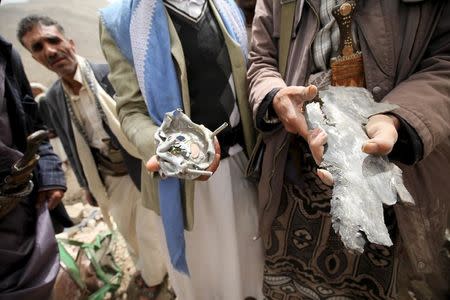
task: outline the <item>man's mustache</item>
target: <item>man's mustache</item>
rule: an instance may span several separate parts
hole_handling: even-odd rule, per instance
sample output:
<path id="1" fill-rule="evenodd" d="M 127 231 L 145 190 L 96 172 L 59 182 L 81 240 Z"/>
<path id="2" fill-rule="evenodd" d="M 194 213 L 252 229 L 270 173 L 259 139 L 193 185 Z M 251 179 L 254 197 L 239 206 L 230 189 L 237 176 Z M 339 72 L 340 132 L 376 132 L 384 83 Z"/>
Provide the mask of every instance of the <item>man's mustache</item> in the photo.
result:
<path id="1" fill-rule="evenodd" d="M 55 62 L 63 58 L 67 58 L 65 57 L 67 56 L 61 53 L 56 53 L 56 54 L 47 58 L 48 63 L 51 65 Z"/>

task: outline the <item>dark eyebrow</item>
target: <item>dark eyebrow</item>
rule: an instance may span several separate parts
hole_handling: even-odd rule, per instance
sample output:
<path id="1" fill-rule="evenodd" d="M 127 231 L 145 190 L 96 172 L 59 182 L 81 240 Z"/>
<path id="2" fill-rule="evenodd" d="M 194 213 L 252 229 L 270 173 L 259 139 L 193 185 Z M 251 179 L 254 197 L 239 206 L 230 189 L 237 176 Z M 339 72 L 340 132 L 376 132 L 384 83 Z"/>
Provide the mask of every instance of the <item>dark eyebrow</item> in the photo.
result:
<path id="1" fill-rule="evenodd" d="M 56 36 L 49 36 L 45 39 L 48 41 L 52 43 L 58 42 L 62 40 L 58 37 Z"/>
<path id="2" fill-rule="evenodd" d="M 52 44 L 57 44 L 63 40 L 59 37 L 54 35 L 48 35 L 50 36 L 46 36 L 38 41 L 31 45 L 31 49 L 34 53 L 35 52 L 42 50 L 43 46 L 43 42 L 42 41 L 44 40 Z"/>

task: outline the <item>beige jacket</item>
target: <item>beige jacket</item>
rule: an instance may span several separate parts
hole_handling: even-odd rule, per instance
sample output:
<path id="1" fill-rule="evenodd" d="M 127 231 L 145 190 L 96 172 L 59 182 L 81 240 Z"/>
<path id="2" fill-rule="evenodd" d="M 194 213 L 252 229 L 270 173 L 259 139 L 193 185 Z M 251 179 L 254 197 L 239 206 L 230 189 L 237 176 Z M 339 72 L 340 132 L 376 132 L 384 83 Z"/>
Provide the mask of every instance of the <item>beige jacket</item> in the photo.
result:
<path id="1" fill-rule="evenodd" d="M 111 68 L 109 78 L 116 92 L 117 109 L 122 128 L 129 140 L 136 146 L 142 160 L 146 162 L 155 152 L 154 134 L 157 127 L 149 117 L 146 105 L 140 90 L 134 69 L 123 56 L 102 24 L 100 24 L 100 38 L 104 54 Z M 255 138 L 251 114 L 247 99 L 246 63 L 239 45 L 232 40 L 225 28 L 212 1 L 210 1 L 212 11 L 218 22 L 224 36 L 230 58 L 239 108 L 243 129 L 247 153 L 251 153 L 255 142 Z M 168 15 L 171 46 L 171 51 L 178 74 L 182 95 L 184 112 L 190 116 L 190 104 L 186 68 L 181 43 L 171 20 Z M 141 188 L 144 207 L 150 208 L 159 214 L 158 178 L 155 174 L 149 174 L 143 166 Z M 194 217 L 193 212 L 194 186 L 195 182 L 186 180 L 183 184 L 183 198 L 185 210 L 185 229 L 192 229 Z"/>
<path id="2" fill-rule="evenodd" d="M 444 232 L 448 222 L 450 199 L 450 85 L 450 5 L 448 1 L 394 0 L 359 0 L 356 17 L 359 40 L 363 55 L 367 87 L 377 101 L 396 103 L 400 108 L 394 111 L 415 129 L 423 144 L 423 159 L 411 166 L 398 163 L 404 174 L 404 182 L 416 201 L 416 206 L 410 208 L 397 205 L 395 209 L 401 236 L 416 271 L 428 274 L 440 268 L 438 257 L 444 241 Z M 274 88 L 281 88 L 287 85 L 304 85 L 307 80 L 312 62 L 310 48 L 320 23 L 318 17 L 320 0 L 298 0 L 285 79 L 279 74 L 277 57 L 280 22 L 280 0 L 259 0 L 257 4 L 252 33 L 253 37 L 250 53 L 250 63 L 248 75 L 250 86 L 249 100 L 255 117 L 259 106 L 266 94 Z M 261 231 L 266 236 L 277 211 L 283 182 L 284 167 L 287 155 L 289 135 L 284 128 L 264 135 L 266 145 L 259 188 Z"/>

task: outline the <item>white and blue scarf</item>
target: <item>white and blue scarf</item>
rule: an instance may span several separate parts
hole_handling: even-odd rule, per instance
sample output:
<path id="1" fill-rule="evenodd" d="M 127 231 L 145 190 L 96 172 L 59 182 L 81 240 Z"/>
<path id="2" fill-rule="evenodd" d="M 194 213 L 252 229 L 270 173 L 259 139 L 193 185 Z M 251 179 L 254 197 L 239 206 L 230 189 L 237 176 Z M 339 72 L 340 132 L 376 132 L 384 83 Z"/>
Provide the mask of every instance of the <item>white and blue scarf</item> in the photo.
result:
<path id="1" fill-rule="evenodd" d="M 177 75 L 174 62 L 171 54 L 169 28 L 163 0 L 123 0 L 114 2 L 109 6 L 101 10 L 102 21 L 123 55 L 134 66 L 139 84 L 151 118 L 158 126 L 162 123 L 165 113 L 182 107 L 182 99 Z M 178 178 L 168 178 L 159 182 L 159 194 L 160 210 L 172 265 L 176 270 L 189 274 L 185 256 L 184 224 L 181 197 L 181 184 Z M 244 56 L 247 57 L 247 39 L 244 19 L 242 13 L 233 0 L 211 0 L 218 11 L 228 33 L 234 41 L 240 45 Z"/>

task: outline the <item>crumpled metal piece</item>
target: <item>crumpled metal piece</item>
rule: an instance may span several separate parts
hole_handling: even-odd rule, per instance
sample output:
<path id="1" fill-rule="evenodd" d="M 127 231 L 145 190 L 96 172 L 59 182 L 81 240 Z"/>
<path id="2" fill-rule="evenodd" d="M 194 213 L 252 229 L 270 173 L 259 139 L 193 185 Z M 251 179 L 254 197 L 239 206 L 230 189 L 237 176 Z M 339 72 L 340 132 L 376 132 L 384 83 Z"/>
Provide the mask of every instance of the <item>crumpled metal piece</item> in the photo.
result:
<path id="1" fill-rule="evenodd" d="M 403 184 L 402 171 L 384 156 L 369 155 L 361 151 L 362 145 L 368 138 L 364 129 L 369 117 L 375 114 L 391 111 L 397 107 L 396 105 L 375 102 L 369 92 L 365 88 L 343 87 L 332 87 L 319 93 L 323 103 L 312 102 L 306 105 L 306 118 L 310 129 L 320 127 L 328 133 L 328 143 L 323 157 L 323 161 L 319 167 L 327 170 L 333 175 L 334 183 L 331 205 L 331 211 L 333 228 L 340 236 L 342 241 L 347 248 L 362 252 L 366 241 L 380 245 L 391 246 L 392 242 L 384 222 L 383 205 L 394 205 L 398 198 L 406 204 L 414 204 L 413 199 Z"/>
<path id="2" fill-rule="evenodd" d="M 156 153 L 160 168 L 159 173 L 161 177 L 176 177 L 184 179 L 194 179 L 203 175 L 211 176 L 212 172 L 205 170 L 210 166 L 213 161 L 215 156 L 214 137 L 229 124 L 225 123 L 213 132 L 212 132 L 204 126 L 196 124 L 189 119 L 180 109 L 166 113 L 163 122 L 156 132 L 155 137 L 157 146 Z"/>

